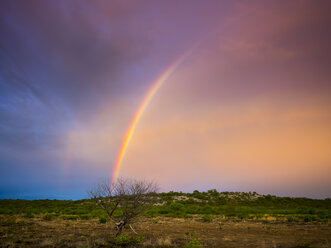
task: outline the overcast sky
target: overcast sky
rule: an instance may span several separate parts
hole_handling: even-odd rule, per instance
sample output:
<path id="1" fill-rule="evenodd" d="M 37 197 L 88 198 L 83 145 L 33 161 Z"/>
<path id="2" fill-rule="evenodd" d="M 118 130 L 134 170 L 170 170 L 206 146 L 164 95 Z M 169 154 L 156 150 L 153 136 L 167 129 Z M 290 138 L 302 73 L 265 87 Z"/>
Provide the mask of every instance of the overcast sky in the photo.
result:
<path id="1" fill-rule="evenodd" d="M 102 178 L 111 176 L 122 141 L 133 117 L 145 95 L 159 76 L 180 56 L 197 44 L 189 57 L 181 64 L 156 93 L 140 120 L 126 152 L 120 172 L 121 176 L 158 181 L 162 191 L 185 191 L 216 189 L 220 191 L 254 191 L 266 194 L 320 198 L 330 197 L 331 179 L 331 32 L 330 1 L 193 1 L 46 1 L 12 1 L 2 0 L 0 7 L 0 198 L 43 198 L 78 199 L 86 196 L 86 190 Z"/>

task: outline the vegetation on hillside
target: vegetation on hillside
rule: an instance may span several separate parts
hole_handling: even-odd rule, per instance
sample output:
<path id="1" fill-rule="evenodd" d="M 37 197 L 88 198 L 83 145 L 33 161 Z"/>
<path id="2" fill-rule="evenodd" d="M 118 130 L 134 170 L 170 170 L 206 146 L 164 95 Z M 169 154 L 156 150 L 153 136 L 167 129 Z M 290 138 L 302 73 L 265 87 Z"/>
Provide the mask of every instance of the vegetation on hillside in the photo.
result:
<path id="1" fill-rule="evenodd" d="M 317 221 L 326 222 L 331 219 L 331 199 L 318 200 L 316 199 L 302 198 L 280 197 L 269 195 L 261 195 L 254 193 L 217 192 L 216 190 L 210 190 L 206 192 L 200 192 L 196 190 L 192 193 L 173 192 L 163 193 L 152 193 L 153 199 L 156 203 L 144 213 L 144 217 L 154 217 L 161 216 L 187 218 L 201 216 L 201 220 L 206 222 L 212 221 L 214 217 L 220 217 L 226 219 L 244 219 L 261 220 L 266 219 L 278 221 L 302 221 L 306 222 Z M 19 214 L 26 218 L 32 218 L 40 214 L 44 220 L 50 220 L 57 218 L 72 220 L 82 219 L 83 220 L 97 218 L 102 222 L 106 222 L 108 218 L 104 211 L 91 200 L 86 199 L 77 201 L 65 200 L 0 200 L 0 214 L 5 215 L 15 215 Z M 113 214 L 120 215 L 120 208 Z"/>

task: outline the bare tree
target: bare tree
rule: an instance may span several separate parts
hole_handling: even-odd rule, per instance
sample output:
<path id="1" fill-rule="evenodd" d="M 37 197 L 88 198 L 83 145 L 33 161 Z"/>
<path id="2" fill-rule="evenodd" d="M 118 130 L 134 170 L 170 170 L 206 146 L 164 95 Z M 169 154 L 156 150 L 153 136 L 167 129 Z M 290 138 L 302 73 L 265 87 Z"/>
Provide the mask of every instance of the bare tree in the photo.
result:
<path id="1" fill-rule="evenodd" d="M 129 225 L 131 229 L 135 232 L 131 225 L 136 218 L 140 215 L 150 206 L 154 203 L 155 199 L 153 195 L 158 189 L 157 183 L 140 180 L 119 178 L 115 183 L 111 185 L 106 181 L 100 182 L 95 189 L 88 191 L 90 198 L 106 212 L 111 221 L 115 222 L 117 230 L 116 236 L 120 234 L 125 226 Z M 114 214 L 117 209 L 116 216 Z"/>

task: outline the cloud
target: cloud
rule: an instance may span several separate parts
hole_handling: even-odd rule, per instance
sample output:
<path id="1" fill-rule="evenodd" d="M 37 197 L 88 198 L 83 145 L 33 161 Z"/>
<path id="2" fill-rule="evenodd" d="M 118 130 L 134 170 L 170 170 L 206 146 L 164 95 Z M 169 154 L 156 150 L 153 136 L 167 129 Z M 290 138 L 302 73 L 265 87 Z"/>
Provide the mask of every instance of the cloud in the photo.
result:
<path id="1" fill-rule="evenodd" d="M 127 150 L 121 169 L 121 175 L 145 178 L 152 178 L 159 182 L 164 190 L 181 189 L 185 188 L 191 189 L 198 185 L 206 188 L 213 187 L 231 190 L 254 190 L 267 193 L 285 193 L 290 191 L 295 195 L 313 195 L 326 196 L 327 192 L 322 190 L 329 182 L 331 155 L 328 149 L 330 142 L 331 104 L 327 97 L 312 97 L 308 99 L 303 97 L 281 96 L 277 94 L 270 94 L 262 97 L 246 99 L 243 101 L 229 104 L 225 100 L 222 105 L 206 106 L 191 111 L 191 106 L 181 104 L 175 109 L 161 102 L 168 100 L 161 96 L 149 106 L 139 124 Z M 110 119 L 106 120 L 102 114 L 92 124 L 79 132 L 73 130 L 68 137 L 68 150 L 71 157 L 76 159 L 81 158 L 95 165 L 94 170 L 107 170 L 111 173 L 123 132 L 114 134 L 112 130 L 120 130 L 110 125 Z"/>
<path id="2" fill-rule="evenodd" d="M 124 134 L 144 94 L 158 76 L 181 54 L 202 38 L 201 44 L 167 81 L 152 100 L 138 126 L 124 162 L 123 173 L 157 177 L 163 183 L 192 188 L 192 178 L 202 183 L 201 187 L 221 179 L 226 180 L 224 171 L 241 170 L 241 176 L 230 178 L 226 183 L 245 181 L 245 172 L 251 180 L 263 180 L 261 174 L 248 172 L 251 165 L 253 171 L 270 169 L 279 176 L 271 167 L 288 165 L 298 169 L 301 162 L 304 169 L 301 175 L 304 179 L 310 169 L 308 162 L 316 162 L 324 175 L 330 157 L 323 147 L 330 144 L 322 137 L 328 137 L 329 111 L 330 78 L 329 67 L 330 63 L 329 2 L 317 4 L 313 1 L 237 2 L 209 1 L 205 5 L 198 1 L 173 3 L 169 2 L 139 1 L 133 3 L 128 1 L 44 1 L 34 0 L 29 2 L 3 1 L 0 10 L 0 36 L 5 38 L 0 39 L 0 154 L 3 159 L 4 177 L 10 173 L 9 166 L 26 171 L 29 164 L 48 167 L 60 178 L 62 168 L 66 168 L 67 176 L 86 182 L 89 174 L 102 175 L 111 171 Z M 265 151 L 257 157 L 251 156 L 259 150 Z M 310 143 L 319 148 L 315 150 L 308 147 Z M 299 159 L 301 153 L 305 154 L 305 161 Z M 263 168 L 264 161 L 271 162 Z"/>
<path id="3" fill-rule="evenodd" d="M 285 192 L 282 185 L 286 185 L 288 192 L 292 190 L 292 194 L 305 195 L 305 189 L 315 188 L 317 194 L 326 196 L 328 192 L 320 190 L 320 186 L 329 184 L 331 155 L 327 148 L 330 144 L 330 125 L 331 119 L 330 112 L 331 104 L 327 99 L 285 98 L 278 95 L 269 95 L 262 98 L 252 99 L 234 103 L 204 108 L 194 112 L 186 111 L 180 112 L 176 110 L 155 108 L 146 114 L 139 126 L 127 152 L 127 156 L 123 164 L 122 173 L 137 176 L 155 178 L 167 191 L 174 187 L 179 188 L 185 184 L 191 188 L 195 185 L 208 185 L 246 191 L 248 186 L 262 192 L 266 186 L 270 192 Z M 162 118 L 162 113 L 171 112 L 166 119 Z"/>
<path id="4" fill-rule="evenodd" d="M 125 69 L 138 60 L 142 52 L 146 52 L 146 42 L 131 29 L 126 17 L 132 14 L 132 10 L 123 6 L 118 2 L 114 2 L 108 10 L 114 10 L 107 13 L 88 2 L 70 3 L 62 1 L 56 3 L 41 1 L 34 1 L 27 3 L 7 2 L 3 4 L 1 32 L 1 36 L 7 38 L 2 40 L 1 47 L 6 50 L 7 58 L 12 60 L 14 65 L 9 68 L 3 60 L 4 71 L 13 71 L 27 81 L 36 81 L 36 76 L 31 76 L 31 71 L 24 72 L 27 68 L 27 63 L 36 65 L 32 69 L 39 77 L 37 83 L 43 91 L 50 90 L 56 92 L 58 96 L 78 110 L 90 107 L 86 102 L 93 100 L 96 107 L 100 97 L 104 98 L 116 90 L 115 84 L 119 88 L 118 78 Z M 15 71 L 16 64 L 25 68 L 20 71 Z M 43 78 L 43 73 L 47 75 L 47 79 Z M 45 70 L 41 73 L 38 69 Z M 116 13 L 120 9 L 120 14 Z M 15 46 L 19 49 L 14 50 Z"/>
<path id="5" fill-rule="evenodd" d="M 13 1 L 5 1 L 1 4 L 0 17 L 0 36 L 5 38 L 0 40 L 0 131 L 1 139 L 0 146 L 13 152 L 28 150 L 38 156 L 38 152 L 51 149 L 62 150 L 61 145 L 65 138 L 66 129 L 71 128 L 81 121 L 90 119 L 107 100 L 114 98 L 118 98 L 128 86 L 121 78 L 128 69 L 148 54 L 149 39 L 131 26 L 137 15 L 132 6 L 120 1 L 111 3 L 101 2 L 94 4 L 88 1 L 71 2 L 61 1 L 57 2 L 41 1 L 36 0 L 28 3 Z"/>

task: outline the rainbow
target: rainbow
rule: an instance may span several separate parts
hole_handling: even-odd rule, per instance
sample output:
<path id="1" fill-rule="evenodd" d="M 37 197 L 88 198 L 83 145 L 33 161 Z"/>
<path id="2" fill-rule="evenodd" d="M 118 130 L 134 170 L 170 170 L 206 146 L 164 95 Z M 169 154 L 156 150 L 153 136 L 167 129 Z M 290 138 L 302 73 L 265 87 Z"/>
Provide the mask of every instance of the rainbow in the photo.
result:
<path id="1" fill-rule="evenodd" d="M 136 128 L 137 124 L 145 110 L 148 105 L 153 97 L 157 92 L 165 81 L 169 78 L 176 69 L 192 52 L 196 46 L 196 45 L 185 53 L 177 59 L 162 73 L 152 85 L 152 86 L 147 93 L 135 114 L 127 131 L 125 135 L 118 153 L 115 166 L 112 175 L 111 185 L 116 182 L 117 177 L 118 177 L 122 162 L 126 152 L 127 148 Z"/>

